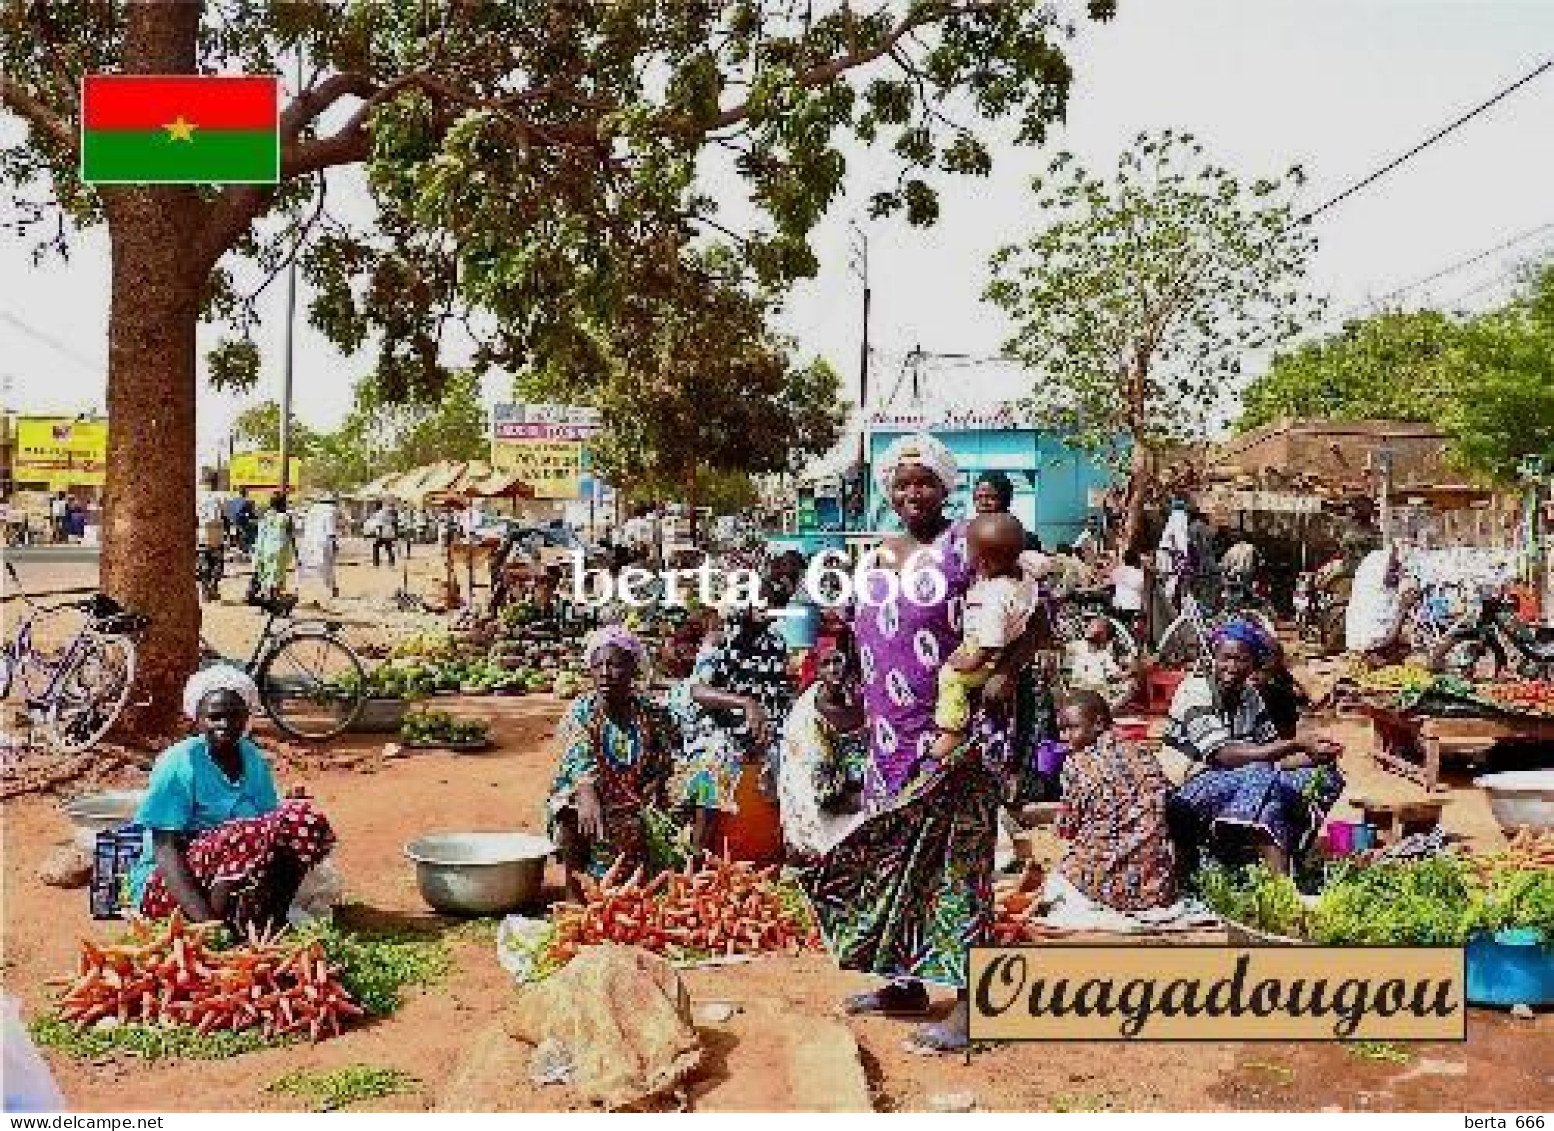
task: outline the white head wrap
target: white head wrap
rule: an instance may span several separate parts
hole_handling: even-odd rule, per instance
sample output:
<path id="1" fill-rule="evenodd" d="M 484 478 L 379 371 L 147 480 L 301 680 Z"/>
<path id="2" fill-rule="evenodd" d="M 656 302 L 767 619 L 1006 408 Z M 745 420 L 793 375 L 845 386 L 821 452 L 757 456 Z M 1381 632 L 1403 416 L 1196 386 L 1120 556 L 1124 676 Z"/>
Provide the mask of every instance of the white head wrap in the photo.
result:
<path id="1" fill-rule="evenodd" d="M 190 720 L 196 720 L 201 702 L 211 693 L 219 691 L 231 691 L 240 696 L 246 704 L 251 715 L 260 710 L 260 698 L 257 685 L 244 671 L 230 664 L 216 664 L 196 672 L 186 683 L 183 693 L 183 711 Z"/>
<path id="2" fill-rule="evenodd" d="M 954 456 L 943 443 L 928 433 L 916 433 L 900 437 L 888 447 L 875 465 L 876 481 L 882 493 L 888 494 L 892 488 L 897 468 L 914 463 L 925 467 L 941 480 L 948 492 L 956 487 L 959 469 Z"/>

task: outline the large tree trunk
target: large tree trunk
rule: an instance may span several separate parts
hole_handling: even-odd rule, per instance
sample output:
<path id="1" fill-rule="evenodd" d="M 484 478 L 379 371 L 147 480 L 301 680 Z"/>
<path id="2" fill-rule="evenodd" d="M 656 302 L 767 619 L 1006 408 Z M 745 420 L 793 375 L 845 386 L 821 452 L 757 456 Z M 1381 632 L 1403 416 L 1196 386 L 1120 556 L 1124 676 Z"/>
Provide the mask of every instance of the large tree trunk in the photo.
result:
<path id="1" fill-rule="evenodd" d="M 1119 544 L 1123 550 L 1134 549 L 1142 551 L 1143 547 L 1139 544 L 1143 531 L 1143 512 L 1152 481 L 1152 461 L 1148 449 L 1135 439 L 1132 449 L 1128 482 L 1125 498 L 1124 521 Z"/>
<path id="2" fill-rule="evenodd" d="M 193 251 L 202 213 L 195 188 L 184 186 L 125 187 L 104 191 L 111 241 L 112 271 L 107 408 L 110 420 L 102 572 L 103 590 L 129 607 L 149 612 L 152 624 L 140 650 L 138 687 L 122 729 L 131 737 L 151 738 L 166 734 L 178 717 L 182 684 L 197 663 L 200 610 L 194 578 L 196 442 L 196 331 L 200 297 L 208 267 Z M 124 66 L 129 73 L 192 73 L 200 4 L 160 3 L 130 6 Z"/>

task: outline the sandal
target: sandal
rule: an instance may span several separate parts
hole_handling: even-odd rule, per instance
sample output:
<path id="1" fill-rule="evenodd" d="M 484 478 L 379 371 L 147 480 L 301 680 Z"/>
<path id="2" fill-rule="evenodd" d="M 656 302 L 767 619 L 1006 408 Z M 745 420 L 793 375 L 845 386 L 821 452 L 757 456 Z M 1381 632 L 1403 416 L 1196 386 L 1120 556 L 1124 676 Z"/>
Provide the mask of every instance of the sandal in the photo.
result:
<path id="1" fill-rule="evenodd" d="M 850 1016 L 869 1015 L 892 1017 L 918 1017 L 926 1015 L 932 1006 L 926 988 L 915 982 L 911 987 L 890 984 L 878 990 L 852 995 L 843 1000 L 843 1012 Z"/>
<path id="2" fill-rule="evenodd" d="M 903 1041 L 902 1047 L 905 1051 L 921 1056 L 940 1056 L 967 1052 L 971 1043 L 969 1037 L 951 1032 L 944 1024 L 921 1027 Z"/>

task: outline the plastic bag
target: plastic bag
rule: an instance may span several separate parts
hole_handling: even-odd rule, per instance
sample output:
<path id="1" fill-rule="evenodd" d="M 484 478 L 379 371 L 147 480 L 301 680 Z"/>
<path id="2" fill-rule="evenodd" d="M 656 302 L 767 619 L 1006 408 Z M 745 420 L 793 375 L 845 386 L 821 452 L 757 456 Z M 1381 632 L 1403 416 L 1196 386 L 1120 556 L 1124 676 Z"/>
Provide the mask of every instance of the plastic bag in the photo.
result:
<path id="1" fill-rule="evenodd" d="M 552 972 L 547 968 L 546 955 L 554 934 L 554 926 L 545 920 L 509 915 L 502 920 L 497 930 L 496 949 L 499 964 L 522 985 L 539 981 Z"/>
<path id="2" fill-rule="evenodd" d="M 4 1111 L 8 1113 L 39 1112 L 60 1112 L 66 1110 L 64 1100 L 47 1066 L 35 1048 L 22 1021 L 18 1002 L 8 994 L 0 995 L 0 1008 L 3 1012 L 3 1055 Z"/>
<path id="3" fill-rule="evenodd" d="M 305 874 L 294 897 L 287 916 L 288 925 L 300 927 L 318 920 L 331 919 L 333 908 L 343 900 L 344 891 L 343 878 L 331 855 L 317 864 Z"/>

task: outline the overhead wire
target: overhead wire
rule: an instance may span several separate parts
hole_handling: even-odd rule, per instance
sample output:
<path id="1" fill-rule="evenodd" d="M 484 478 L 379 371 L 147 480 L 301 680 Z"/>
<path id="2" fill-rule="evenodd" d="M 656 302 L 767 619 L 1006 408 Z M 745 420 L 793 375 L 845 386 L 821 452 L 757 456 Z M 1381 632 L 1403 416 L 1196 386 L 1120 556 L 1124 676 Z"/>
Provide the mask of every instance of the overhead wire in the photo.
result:
<path id="1" fill-rule="evenodd" d="M 1298 218 L 1297 223 L 1305 223 L 1366 188 L 1446 137 L 1523 87 L 1554 68 L 1554 57 L 1550 57 L 1509 85 L 1433 133 L 1423 141 Z"/>

